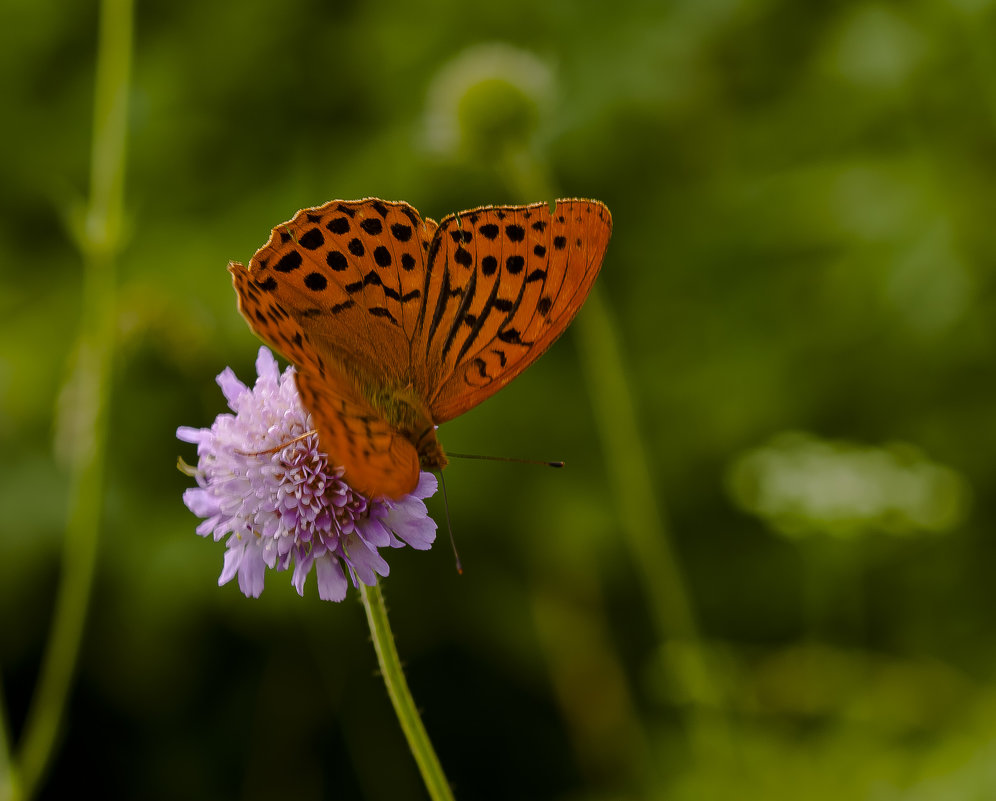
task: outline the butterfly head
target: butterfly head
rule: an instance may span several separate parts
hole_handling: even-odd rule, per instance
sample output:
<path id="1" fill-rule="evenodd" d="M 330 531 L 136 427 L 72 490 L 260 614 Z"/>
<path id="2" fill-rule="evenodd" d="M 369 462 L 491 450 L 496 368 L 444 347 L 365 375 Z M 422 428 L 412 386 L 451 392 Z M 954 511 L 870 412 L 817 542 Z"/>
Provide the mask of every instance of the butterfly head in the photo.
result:
<path id="1" fill-rule="evenodd" d="M 422 432 L 415 444 L 419 457 L 421 469 L 437 472 L 447 465 L 448 461 L 444 451 L 436 436 L 435 427 L 433 426 Z"/>

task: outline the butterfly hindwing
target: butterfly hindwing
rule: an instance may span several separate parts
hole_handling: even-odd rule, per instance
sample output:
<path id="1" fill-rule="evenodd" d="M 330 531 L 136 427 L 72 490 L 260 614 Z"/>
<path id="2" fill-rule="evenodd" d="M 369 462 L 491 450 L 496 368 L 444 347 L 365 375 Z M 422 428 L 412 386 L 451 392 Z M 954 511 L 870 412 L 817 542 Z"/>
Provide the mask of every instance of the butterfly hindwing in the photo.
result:
<path id="1" fill-rule="evenodd" d="M 444 218 L 431 245 L 424 320 L 417 331 L 413 351 L 424 355 L 426 395 L 433 418 L 439 424 L 468 410 L 502 388 L 544 352 L 566 328 L 585 299 L 601 265 L 611 232 L 611 215 L 602 203 L 586 200 L 558 200 L 553 212 L 546 203 L 515 207 L 484 207 Z"/>
<path id="2" fill-rule="evenodd" d="M 413 491 L 417 483 L 420 471 L 419 458 L 414 446 L 363 399 L 356 394 L 343 375 L 334 372 L 323 375 L 309 369 L 301 369 L 296 377 L 302 403 L 312 414 L 322 448 L 329 456 L 331 462 L 344 467 L 344 479 L 354 489 L 370 497 L 385 496 L 396 498 Z"/>
<path id="3" fill-rule="evenodd" d="M 230 269 L 239 299 L 240 310 L 256 334 L 297 366 L 296 382 L 303 405 L 312 415 L 322 447 L 333 464 L 343 466 L 345 479 L 352 487 L 370 496 L 387 495 L 398 497 L 412 490 L 417 483 L 419 471 L 418 456 L 412 444 L 381 417 L 357 389 L 354 382 L 339 363 L 322 354 L 312 341 L 311 336 L 272 294 L 261 288 L 245 266 L 232 262 Z"/>

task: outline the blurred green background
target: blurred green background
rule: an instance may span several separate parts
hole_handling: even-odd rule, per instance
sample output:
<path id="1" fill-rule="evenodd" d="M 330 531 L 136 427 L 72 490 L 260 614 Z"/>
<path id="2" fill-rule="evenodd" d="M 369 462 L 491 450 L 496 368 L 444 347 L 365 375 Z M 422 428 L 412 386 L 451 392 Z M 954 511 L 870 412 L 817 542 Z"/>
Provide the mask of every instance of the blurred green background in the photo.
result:
<path id="1" fill-rule="evenodd" d="M 996 224 L 996 4 L 988 0 L 799 3 L 788 0 L 677 0 L 670 2 L 335 3 L 306 0 L 185 3 L 137 0 L 122 238 L 112 323 L 116 342 L 96 576 L 76 675 L 50 772 L 37 797 L 61 798 L 83 786 L 103 798 L 420 799 L 426 797 L 379 677 L 356 592 L 340 606 L 318 601 L 313 577 L 302 600 L 285 574 L 270 574 L 259 601 L 217 584 L 224 546 L 196 537 L 175 458 L 195 459 L 194 448 L 174 439 L 177 425 L 208 426 L 225 404 L 213 378 L 228 364 L 250 381 L 258 344 L 237 312 L 226 262 L 247 259 L 295 210 L 334 198 L 403 198 L 431 218 L 478 205 L 595 196 L 612 209 L 615 230 L 594 300 L 553 350 L 496 397 L 439 432 L 450 450 L 567 459 L 566 471 L 494 463 L 458 462 L 446 471 L 452 519 L 466 574 L 458 577 L 443 533 L 432 552 L 392 551 L 385 591 L 411 687 L 458 799 L 996 799 L 996 510 L 988 499 L 996 477 Z M 7 0 L 0 29 L 0 86 L 7 110 L 0 134 L 0 673 L 9 735 L 16 750 L 36 685 L 61 575 L 70 483 L 67 384 L 83 312 L 84 263 L 73 230 L 89 189 L 99 4 Z"/>

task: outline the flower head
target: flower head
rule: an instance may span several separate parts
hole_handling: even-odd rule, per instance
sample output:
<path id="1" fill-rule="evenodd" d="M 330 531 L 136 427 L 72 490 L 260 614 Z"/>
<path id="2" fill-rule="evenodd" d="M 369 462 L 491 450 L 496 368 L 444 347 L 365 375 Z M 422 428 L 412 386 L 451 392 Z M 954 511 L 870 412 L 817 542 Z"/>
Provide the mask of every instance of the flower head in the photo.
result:
<path id="1" fill-rule="evenodd" d="M 333 466 L 322 451 L 309 413 L 302 407 L 290 366 L 281 375 L 274 356 L 262 346 L 256 363 L 258 378 L 252 390 L 239 381 L 229 367 L 216 378 L 234 414 L 221 413 L 210 428 L 179 427 L 177 438 L 198 445 L 198 464 L 194 474 L 199 487 L 186 490 L 182 499 L 191 511 L 203 519 L 196 531 L 201 537 L 212 533 L 216 542 L 227 536 L 227 548 L 219 585 L 237 576 L 244 595 L 257 598 L 262 592 L 266 567 L 282 571 L 294 563 L 293 584 L 302 595 L 306 578 L 314 565 L 321 599 L 340 601 L 349 588 L 343 565 L 353 581 L 371 585 L 390 572 L 379 548 L 408 546 L 427 550 L 435 539 L 436 526 L 422 502 L 437 491 L 436 477 L 424 471 L 414 492 L 398 500 L 370 499 L 353 491 L 343 480 L 343 468 Z"/>

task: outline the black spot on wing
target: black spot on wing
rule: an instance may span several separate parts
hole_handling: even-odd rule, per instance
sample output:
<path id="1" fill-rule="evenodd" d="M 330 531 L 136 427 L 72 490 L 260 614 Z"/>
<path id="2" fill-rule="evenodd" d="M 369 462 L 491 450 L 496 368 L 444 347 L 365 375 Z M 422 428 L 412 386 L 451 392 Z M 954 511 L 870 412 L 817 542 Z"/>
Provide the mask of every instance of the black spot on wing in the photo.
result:
<path id="1" fill-rule="evenodd" d="M 384 246 L 380 245 L 374 250 L 374 259 L 378 266 L 382 267 L 387 267 L 391 265 L 392 259 L 390 251 Z"/>
<path id="2" fill-rule="evenodd" d="M 457 332 L 462 324 L 468 308 L 471 306 L 476 290 L 476 282 L 477 274 L 476 271 L 470 274 L 470 279 L 460 305 L 455 314 L 451 328 L 442 349 L 442 357 L 445 359 L 454 340 Z"/>
<path id="3" fill-rule="evenodd" d="M 368 310 L 371 315 L 376 317 L 389 319 L 388 320 L 393 324 L 397 326 L 399 325 L 398 321 L 394 317 L 388 309 L 384 307 L 370 307 Z"/>
<path id="4" fill-rule="evenodd" d="M 320 230 L 316 227 L 310 229 L 301 236 L 298 243 L 303 247 L 309 250 L 314 250 L 320 247 L 324 244 L 324 238 Z"/>
<path id="5" fill-rule="evenodd" d="M 375 271 L 371 270 L 364 276 L 363 283 L 365 285 L 383 286 L 383 282 L 379 274 Z"/>
<path id="6" fill-rule="evenodd" d="M 522 226 L 515 224 L 510 224 L 505 227 L 506 235 L 511 242 L 519 242 L 523 240 L 525 236 L 525 231 Z"/>
<path id="7" fill-rule="evenodd" d="M 413 227 L 418 227 L 421 223 L 421 222 L 417 215 L 410 207 L 406 206 L 401 207 L 402 212 L 406 215 L 411 222 Z"/>
<path id="8" fill-rule="evenodd" d="M 348 233 L 350 229 L 349 219 L 344 216 L 333 218 L 325 227 L 331 232 L 339 235 Z"/>
<path id="9" fill-rule="evenodd" d="M 274 269 L 279 272 L 288 273 L 299 268 L 304 260 L 302 256 L 297 250 L 292 250 L 287 253 L 274 265 Z"/>
<path id="10" fill-rule="evenodd" d="M 442 285 L 433 314 L 427 339 L 427 343 L 431 343 L 440 322 L 444 314 L 446 305 L 450 297 L 450 286 L 448 265 L 444 265 L 444 270 L 442 278 Z"/>
<path id="11" fill-rule="evenodd" d="M 497 295 L 499 288 L 499 282 L 495 281 L 490 293 L 479 315 L 473 319 L 472 328 L 468 334 L 456 358 L 457 363 L 461 362 L 468 351 L 472 346 L 480 332 L 483 328 L 492 310 L 496 308 L 502 311 Z M 500 301 L 503 303 L 508 302 L 511 309 L 511 302 L 507 301 Z"/>

